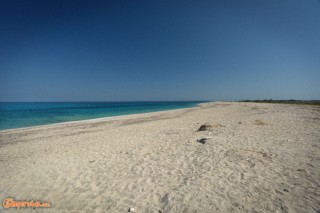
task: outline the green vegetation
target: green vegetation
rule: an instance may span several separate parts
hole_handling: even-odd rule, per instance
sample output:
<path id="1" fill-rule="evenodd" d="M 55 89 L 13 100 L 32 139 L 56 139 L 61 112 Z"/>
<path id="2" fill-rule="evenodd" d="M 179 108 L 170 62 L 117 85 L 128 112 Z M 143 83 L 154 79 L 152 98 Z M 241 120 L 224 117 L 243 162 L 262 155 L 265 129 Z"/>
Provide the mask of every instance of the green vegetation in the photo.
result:
<path id="1" fill-rule="evenodd" d="M 296 100 L 292 99 L 288 100 L 274 100 L 271 99 L 267 100 L 243 100 L 238 102 L 245 102 L 262 103 L 273 103 L 290 104 L 301 104 L 316 105 L 320 105 L 320 100 Z"/>

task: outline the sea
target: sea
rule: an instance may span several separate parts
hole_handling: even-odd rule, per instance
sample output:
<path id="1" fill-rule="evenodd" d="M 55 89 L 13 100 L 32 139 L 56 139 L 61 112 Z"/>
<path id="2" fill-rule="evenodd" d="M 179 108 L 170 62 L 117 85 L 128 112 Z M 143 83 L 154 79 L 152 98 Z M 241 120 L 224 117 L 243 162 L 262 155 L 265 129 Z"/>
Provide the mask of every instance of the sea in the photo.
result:
<path id="1" fill-rule="evenodd" d="M 59 123 L 73 121 L 77 121 L 91 119 L 124 115 L 136 114 L 168 110 L 186 108 L 197 106 L 200 103 L 204 103 L 201 101 L 172 101 L 168 102 L 0 102 L 0 130 L 3 130 L 20 128 Z"/>

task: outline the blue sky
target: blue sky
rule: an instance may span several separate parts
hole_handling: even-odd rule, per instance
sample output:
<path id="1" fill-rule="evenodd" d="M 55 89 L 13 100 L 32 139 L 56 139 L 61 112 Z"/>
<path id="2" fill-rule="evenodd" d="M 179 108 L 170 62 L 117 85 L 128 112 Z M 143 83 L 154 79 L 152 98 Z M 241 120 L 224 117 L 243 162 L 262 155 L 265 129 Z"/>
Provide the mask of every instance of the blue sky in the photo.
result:
<path id="1" fill-rule="evenodd" d="M 44 1 L 0 0 L 0 101 L 111 101 L 182 100 L 230 100 L 253 99 L 320 99 L 320 1 L 316 0 L 214 1 L 189 0 L 177 1 L 168 0 L 150 1 Z"/>

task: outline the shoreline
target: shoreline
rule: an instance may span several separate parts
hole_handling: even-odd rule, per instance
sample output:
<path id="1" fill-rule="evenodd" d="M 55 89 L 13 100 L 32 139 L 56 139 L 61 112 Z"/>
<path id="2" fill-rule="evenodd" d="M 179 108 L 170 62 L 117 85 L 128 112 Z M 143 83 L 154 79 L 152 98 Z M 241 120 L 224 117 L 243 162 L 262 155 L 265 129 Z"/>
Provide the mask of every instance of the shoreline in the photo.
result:
<path id="1" fill-rule="evenodd" d="M 64 125 L 88 123 L 95 122 L 106 121 L 110 121 L 122 119 L 131 118 L 128 116 L 132 116 L 134 118 L 139 115 L 144 115 L 149 116 L 147 115 L 152 115 L 155 113 L 167 112 L 179 110 L 185 110 L 199 107 L 203 104 L 211 103 L 215 103 L 214 101 L 212 102 L 208 102 L 200 103 L 195 106 L 191 107 L 180 108 L 174 109 L 162 110 L 150 112 L 146 112 L 130 114 L 113 116 L 97 118 L 87 119 L 80 120 L 74 121 L 69 121 L 56 123 L 39 125 L 27 127 L 16 128 L 10 129 L 0 130 L 0 134 L 3 133 L 7 133 L 22 130 L 20 131 L 33 129 L 35 128 L 50 127 L 55 127 L 60 125 Z"/>
<path id="2" fill-rule="evenodd" d="M 0 199 L 11 198 L 15 200 L 33 200 L 50 203 L 52 207 L 45 210 L 48 212 L 128 212 L 129 207 L 138 212 L 295 212 L 316 212 L 320 205 L 320 175 L 319 171 L 320 165 L 320 108 L 311 106 L 229 102 L 210 102 L 196 107 L 108 118 L 42 126 L 1 132 L 0 155 Z M 25 212 L 38 212 L 38 209 L 24 208 Z M 198 131 L 203 124 L 209 124 L 207 128 Z M 0 211 L 5 210 L 0 205 Z"/>

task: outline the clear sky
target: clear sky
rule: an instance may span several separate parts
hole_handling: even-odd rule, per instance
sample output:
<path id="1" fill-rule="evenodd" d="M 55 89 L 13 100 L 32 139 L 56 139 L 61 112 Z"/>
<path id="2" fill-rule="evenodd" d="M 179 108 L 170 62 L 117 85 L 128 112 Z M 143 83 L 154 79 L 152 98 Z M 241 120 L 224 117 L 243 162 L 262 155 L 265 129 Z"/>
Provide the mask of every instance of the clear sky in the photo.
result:
<path id="1" fill-rule="evenodd" d="M 209 1 L 195 0 L 154 0 L 143 1 L 137 0 L 92 1 L 52 0 L 0 0 L 0 101 L 135 101 L 158 100 L 229 100 L 252 99 L 320 99 L 320 0 L 315 0 L 233 0 Z"/>

